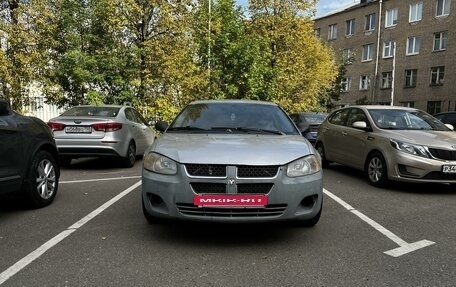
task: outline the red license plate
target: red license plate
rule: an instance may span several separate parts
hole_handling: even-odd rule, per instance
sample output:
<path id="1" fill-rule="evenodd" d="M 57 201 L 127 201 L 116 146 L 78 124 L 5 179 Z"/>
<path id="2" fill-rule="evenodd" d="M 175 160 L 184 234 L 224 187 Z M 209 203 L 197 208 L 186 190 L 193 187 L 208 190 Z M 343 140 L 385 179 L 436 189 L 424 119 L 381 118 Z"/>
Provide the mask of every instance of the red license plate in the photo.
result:
<path id="1" fill-rule="evenodd" d="M 201 207 L 263 207 L 267 205 L 268 201 L 268 197 L 265 195 L 196 195 L 193 199 L 194 205 Z"/>

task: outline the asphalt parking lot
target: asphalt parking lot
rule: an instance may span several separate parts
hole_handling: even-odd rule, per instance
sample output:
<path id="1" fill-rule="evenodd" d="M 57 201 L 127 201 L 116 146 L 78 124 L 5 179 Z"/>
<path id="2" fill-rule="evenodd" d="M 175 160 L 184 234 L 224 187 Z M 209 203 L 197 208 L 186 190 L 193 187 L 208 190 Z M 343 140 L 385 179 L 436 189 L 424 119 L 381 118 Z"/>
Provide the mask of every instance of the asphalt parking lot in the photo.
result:
<path id="1" fill-rule="evenodd" d="M 370 187 L 359 172 L 336 165 L 324 171 L 325 193 L 323 214 L 319 223 L 314 228 L 301 228 L 288 224 L 262 224 L 252 225 L 179 223 L 173 222 L 150 226 L 142 216 L 140 197 L 141 160 L 131 169 L 125 169 L 109 161 L 88 159 L 79 161 L 62 171 L 61 184 L 56 200 L 50 207 L 34 210 L 25 210 L 14 200 L 0 199 L 0 286 L 412 286 L 455 286 L 456 254 L 456 192 L 453 187 L 442 185 L 428 185 L 394 184 L 386 190 Z"/>

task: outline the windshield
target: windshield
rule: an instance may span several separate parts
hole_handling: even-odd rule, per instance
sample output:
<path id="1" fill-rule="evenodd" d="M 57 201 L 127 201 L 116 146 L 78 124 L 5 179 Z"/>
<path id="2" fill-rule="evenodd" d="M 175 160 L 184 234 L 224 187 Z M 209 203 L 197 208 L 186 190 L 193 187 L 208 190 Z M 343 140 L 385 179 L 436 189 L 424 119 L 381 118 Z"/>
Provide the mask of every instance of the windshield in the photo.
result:
<path id="1" fill-rule="evenodd" d="M 205 132 L 253 133 L 288 134 L 299 134 L 294 125 L 284 111 L 275 105 L 235 102 L 216 102 L 212 103 L 200 103 L 188 105 L 176 118 L 167 131 L 176 132 L 180 131 Z"/>
<path id="2" fill-rule="evenodd" d="M 304 114 L 304 118 L 311 124 L 319 124 L 324 121 L 327 116 L 327 114 Z"/>
<path id="3" fill-rule="evenodd" d="M 446 131 L 450 131 L 450 129 L 437 119 L 430 115 L 422 111 L 414 110 L 386 109 L 373 109 L 368 111 L 369 112 L 374 121 L 375 125 L 379 128 L 383 129 L 406 130 L 429 130 Z"/>
<path id="4" fill-rule="evenodd" d="M 119 107 L 110 107 L 88 106 L 77 106 L 79 107 L 74 107 L 61 114 L 61 116 L 69 116 L 100 117 L 116 117 L 120 109 Z"/>

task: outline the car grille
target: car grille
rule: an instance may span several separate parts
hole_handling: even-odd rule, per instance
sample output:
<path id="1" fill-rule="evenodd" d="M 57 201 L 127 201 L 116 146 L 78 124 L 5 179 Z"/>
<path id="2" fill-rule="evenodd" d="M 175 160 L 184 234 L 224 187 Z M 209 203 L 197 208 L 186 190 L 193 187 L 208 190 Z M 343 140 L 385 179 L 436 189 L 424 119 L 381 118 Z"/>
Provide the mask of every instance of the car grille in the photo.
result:
<path id="1" fill-rule="evenodd" d="M 429 151 L 435 158 L 445 160 L 456 160 L 456 151 L 440 149 L 429 148 Z"/>
<path id="2" fill-rule="evenodd" d="M 237 192 L 243 194 L 266 194 L 272 189 L 273 185 L 272 183 L 242 183 L 237 185 Z"/>
<path id="3" fill-rule="evenodd" d="M 226 175 L 226 165 L 218 165 L 198 164 L 186 164 L 185 167 L 187 171 L 187 173 L 191 176 L 213 177 L 225 177 Z"/>
<path id="4" fill-rule="evenodd" d="M 433 172 L 428 173 L 425 177 L 424 175 L 423 179 L 434 180 L 440 180 L 445 181 L 452 180 L 456 180 L 456 174 L 447 174 L 440 172 L 433 171 L 435 172 Z"/>
<path id="5" fill-rule="evenodd" d="M 270 217 L 274 217 L 282 215 L 286 209 L 287 205 L 286 204 L 274 205 L 269 205 L 263 208 L 211 208 L 203 207 L 205 208 L 200 208 L 191 204 L 180 203 L 176 203 L 179 212 L 185 215 L 195 216 L 210 217 Z"/>
<path id="6" fill-rule="evenodd" d="M 190 184 L 194 192 L 198 194 L 218 193 L 226 193 L 226 184 L 222 183 L 212 183 L 198 182 L 194 182 Z"/>
<path id="7" fill-rule="evenodd" d="M 227 171 L 228 166 L 224 165 L 197 164 L 196 164 L 185 164 L 185 168 L 189 176 L 196 177 L 226 177 Z M 238 178 L 272 178 L 276 176 L 279 170 L 279 166 L 236 166 Z"/>
<path id="8" fill-rule="evenodd" d="M 223 194 L 227 193 L 227 184 L 223 183 L 217 183 L 195 182 L 190 183 L 190 184 L 194 192 L 198 194 Z M 272 183 L 238 183 L 237 186 L 237 193 L 244 194 L 267 194 L 272 188 L 274 184 Z"/>
<path id="9" fill-rule="evenodd" d="M 277 174 L 279 167 L 280 166 L 238 166 L 237 169 L 237 176 L 240 178 L 268 178 L 275 177 Z"/>

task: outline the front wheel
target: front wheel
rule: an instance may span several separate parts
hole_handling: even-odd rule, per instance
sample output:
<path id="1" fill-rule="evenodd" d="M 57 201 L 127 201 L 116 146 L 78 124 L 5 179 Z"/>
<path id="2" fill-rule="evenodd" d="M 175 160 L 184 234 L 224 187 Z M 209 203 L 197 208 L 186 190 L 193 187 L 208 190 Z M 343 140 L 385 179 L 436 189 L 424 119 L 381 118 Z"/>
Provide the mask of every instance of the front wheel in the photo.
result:
<path id="1" fill-rule="evenodd" d="M 136 159 L 136 150 L 135 143 L 132 141 L 130 141 L 127 151 L 127 153 L 125 157 L 123 159 L 123 163 L 125 167 L 130 168 L 134 166 Z"/>
<path id="2" fill-rule="evenodd" d="M 57 194 L 58 188 L 60 171 L 56 160 L 48 151 L 38 151 L 33 159 L 24 182 L 23 189 L 23 194 L 28 205 L 33 208 L 40 208 L 51 204 Z"/>
<path id="3" fill-rule="evenodd" d="M 366 163 L 365 171 L 369 182 L 372 186 L 378 187 L 382 187 L 386 186 L 388 182 L 388 178 L 386 162 L 382 154 L 378 152 L 373 152 L 369 157 Z"/>
<path id="4" fill-rule="evenodd" d="M 326 168 L 328 167 L 330 163 L 326 158 L 325 150 L 323 144 L 319 142 L 319 143 L 316 144 L 316 149 L 320 155 L 322 164 L 323 167 Z"/>

